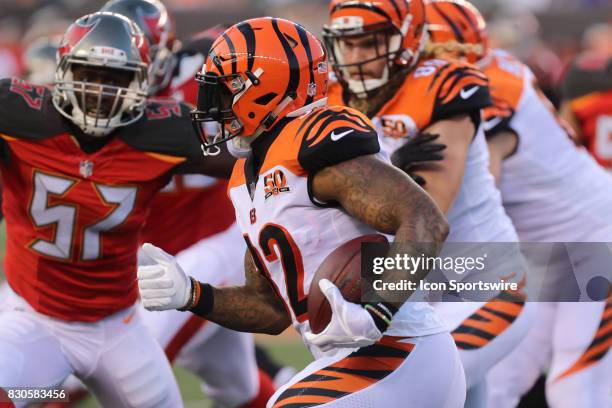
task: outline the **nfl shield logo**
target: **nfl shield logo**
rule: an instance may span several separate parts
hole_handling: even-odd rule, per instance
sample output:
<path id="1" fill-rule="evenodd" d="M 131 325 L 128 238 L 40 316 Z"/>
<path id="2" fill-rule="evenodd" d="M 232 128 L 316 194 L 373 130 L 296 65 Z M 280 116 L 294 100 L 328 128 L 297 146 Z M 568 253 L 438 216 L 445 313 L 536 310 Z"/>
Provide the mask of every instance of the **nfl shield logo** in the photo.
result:
<path id="1" fill-rule="evenodd" d="M 87 178 L 91 176 L 93 172 L 93 165 L 94 165 L 91 161 L 87 160 L 84 160 L 80 162 L 79 171 L 81 175 L 85 178 Z"/>

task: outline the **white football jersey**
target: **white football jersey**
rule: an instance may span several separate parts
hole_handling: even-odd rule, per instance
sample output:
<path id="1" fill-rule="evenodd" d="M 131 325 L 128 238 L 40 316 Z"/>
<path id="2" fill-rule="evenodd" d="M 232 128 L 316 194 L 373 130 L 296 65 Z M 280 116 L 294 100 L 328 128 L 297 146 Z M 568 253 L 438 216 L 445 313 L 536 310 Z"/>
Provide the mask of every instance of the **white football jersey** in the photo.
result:
<path id="1" fill-rule="evenodd" d="M 490 104 L 487 80 L 483 73 L 468 64 L 435 59 L 420 62 L 406 78 L 396 93 L 374 116 L 372 120 L 378 133 L 381 148 L 386 154 L 390 155 L 410 139 L 438 120 L 461 114 L 479 115 L 480 109 Z M 500 194 L 489 171 L 489 161 L 488 150 L 483 132 L 479 129 L 470 147 L 466 161 L 462 185 L 454 203 L 447 215 L 450 225 L 450 232 L 447 242 L 513 242 L 518 240 L 516 233 L 502 206 Z M 330 86 L 329 99 L 331 104 L 344 104 L 342 88 L 337 82 Z"/>
<path id="2" fill-rule="evenodd" d="M 267 277 L 282 300 L 297 330 L 301 333 L 308 329 L 307 298 L 312 279 L 322 261 L 335 249 L 347 241 L 363 235 L 376 233 L 373 229 L 349 215 L 339 207 L 317 202 L 311 194 L 309 176 L 324 167 L 362 155 L 379 153 L 379 145 L 370 121 L 358 112 L 346 107 L 318 108 L 301 117 L 277 125 L 274 131 L 262 136 L 263 152 L 254 152 L 246 159 L 239 160 L 234 167 L 228 190 L 236 211 L 236 218 L 258 267 Z M 445 331 L 430 306 L 407 301 L 394 317 L 387 334 L 397 336 L 420 336 Z"/>
<path id="3" fill-rule="evenodd" d="M 522 241 L 556 241 L 565 242 L 588 241 L 612 242 L 612 177 L 592 159 L 585 149 L 574 146 L 552 106 L 537 87 L 536 80 L 528 68 L 505 51 L 495 50 L 486 61 L 483 70 L 490 77 L 492 94 L 495 105 L 485 111 L 487 134 L 492 135 L 498 130 L 509 129 L 518 135 L 518 145 L 516 151 L 508 158 L 503 161 L 500 185 L 504 205 Z"/>

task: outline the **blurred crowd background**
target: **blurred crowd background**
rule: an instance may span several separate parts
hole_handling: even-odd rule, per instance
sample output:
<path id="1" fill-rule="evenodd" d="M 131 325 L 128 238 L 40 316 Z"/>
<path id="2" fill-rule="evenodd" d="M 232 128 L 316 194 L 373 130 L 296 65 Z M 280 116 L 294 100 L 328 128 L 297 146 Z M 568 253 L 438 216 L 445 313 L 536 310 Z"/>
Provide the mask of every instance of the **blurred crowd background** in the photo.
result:
<path id="1" fill-rule="evenodd" d="M 574 56 L 583 50 L 596 49 L 601 53 L 612 54 L 612 0 L 474 0 L 473 2 L 487 18 L 493 45 L 510 51 L 530 66 L 538 78 L 544 91 L 555 104 L 561 97 L 559 87 L 564 71 Z M 0 0 L 0 77 L 19 75 L 24 72 L 23 54 L 29 45 L 42 36 L 61 34 L 70 22 L 79 16 L 95 11 L 104 4 L 106 0 Z M 266 15 L 288 18 L 301 23 L 314 32 L 319 33 L 326 17 L 328 0 L 165 0 L 164 2 L 175 17 L 178 37 L 184 39 L 197 32 L 220 23 L 233 23 L 251 17 Z"/>

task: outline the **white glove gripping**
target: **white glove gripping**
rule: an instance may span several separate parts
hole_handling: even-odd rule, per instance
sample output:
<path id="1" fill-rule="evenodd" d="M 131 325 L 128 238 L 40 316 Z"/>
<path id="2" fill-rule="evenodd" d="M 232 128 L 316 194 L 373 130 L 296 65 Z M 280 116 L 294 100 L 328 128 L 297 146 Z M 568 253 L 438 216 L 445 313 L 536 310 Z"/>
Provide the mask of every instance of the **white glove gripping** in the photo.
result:
<path id="1" fill-rule="evenodd" d="M 148 310 L 155 311 L 184 308 L 190 300 L 191 294 L 191 280 L 182 269 L 173 256 L 167 253 L 161 249 L 149 243 L 142 244 L 143 253 L 156 263 L 152 265 L 139 266 L 137 273 L 139 290 L 143 305 Z"/>
<path id="2" fill-rule="evenodd" d="M 319 334 L 314 334 L 309 331 L 304 333 L 304 339 L 309 343 L 318 347 L 324 352 L 326 352 L 334 348 L 358 348 L 374 344 L 382 337 L 382 333 L 377 327 L 370 313 L 359 305 L 346 301 L 337 287 L 330 281 L 326 279 L 319 280 L 319 286 L 322 292 L 330 304 L 332 311 L 331 321 L 325 329 Z"/>

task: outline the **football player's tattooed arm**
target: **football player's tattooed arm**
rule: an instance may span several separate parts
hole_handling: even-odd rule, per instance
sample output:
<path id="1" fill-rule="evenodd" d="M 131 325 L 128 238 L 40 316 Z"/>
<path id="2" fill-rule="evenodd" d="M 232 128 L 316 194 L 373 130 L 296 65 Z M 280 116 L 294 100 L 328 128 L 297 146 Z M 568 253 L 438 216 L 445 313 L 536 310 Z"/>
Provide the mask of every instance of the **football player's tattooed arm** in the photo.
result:
<path id="1" fill-rule="evenodd" d="M 500 182 L 502 162 L 509 157 L 515 152 L 518 145 L 518 138 L 516 134 L 510 130 L 505 129 L 497 132 L 493 135 L 487 138 L 490 160 L 489 168 L 491 173 L 494 176 L 497 186 Z"/>
<path id="2" fill-rule="evenodd" d="M 234 287 L 213 288 L 214 300 L 213 309 L 203 317 L 218 324 L 236 331 L 253 332 L 275 335 L 285 330 L 290 325 L 291 320 L 282 302 L 276 294 L 270 283 L 256 267 L 251 255 L 248 249 L 245 255 L 245 268 L 246 282 L 244 286 Z"/>
<path id="3" fill-rule="evenodd" d="M 401 248 L 405 250 L 414 251 L 414 256 L 436 256 L 448 233 L 448 225 L 444 216 L 429 195 L 414 182 L 410 177 L 400 170 L 373 155 L 359 157 L 324 168 L 316 173 L 312 181 L 312 192 L 316 199 L 325 202 L 336 201 L 351 215 L 380 232 L 395 235 L 395 243 L 415 243 L 411 248 Z M 406 276 L 405 270 L 385 271 L 385 276 L 391 280 L 409 279 L 415 282 L 424 278 L 428 271 L 418 271 L 414 275 Z M 411 294 L 406 290 L 404 301 Z M 423 247 L 418 243 L 432 243 Z M 395 252 L 388 255 L 395 256 Z"/>
<path id="4" fill-rule="evenodd" d="M 465 164 L 469 149 L 475 133 L 474 123 L 468 114 L 464 114 L 437 121 L 422 132 L 440 135 L 437 142 L 446 146 L 444 153 L 444 160 L 424 164 L 413 172 L 426 180 L 424 187 L 442 211 L 447 215 L 459 191 L 463 178 Z"/>

